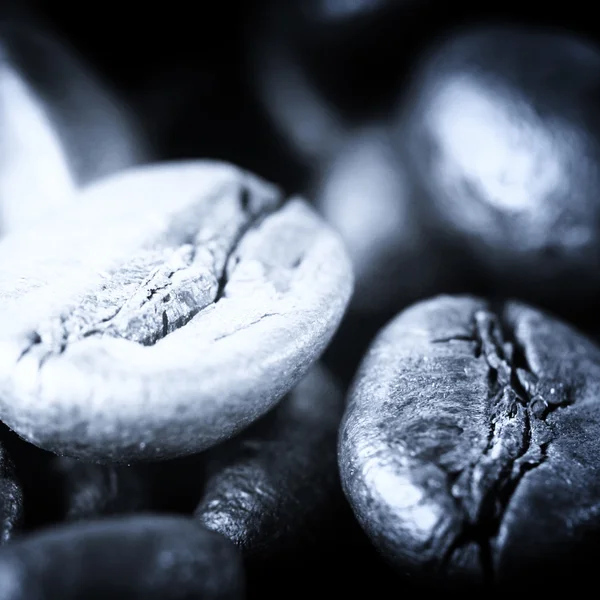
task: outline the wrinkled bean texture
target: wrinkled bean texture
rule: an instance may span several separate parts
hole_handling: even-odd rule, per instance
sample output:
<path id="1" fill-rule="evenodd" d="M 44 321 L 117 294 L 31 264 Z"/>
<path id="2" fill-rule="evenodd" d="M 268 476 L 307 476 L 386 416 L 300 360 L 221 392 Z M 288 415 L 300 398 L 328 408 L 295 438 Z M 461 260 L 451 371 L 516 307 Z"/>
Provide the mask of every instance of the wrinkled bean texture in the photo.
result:
<path id="1" fill-rule="evenodd" d="M 591 577 L 589 544 L 600 541 L 600 462 L 600 348 L 568 325 L 529 306 L 513 302 L 496 305 L 475 298 L 442 296 L 413 306 L 394 319 L 379 335 L 364 360 L 355 381 L 340 436 L 339 455 L 343 487 L 359 521 L 388 560 L 404 573 L 437 581 L 504 585 L 516 579 L 551 583 L 559 578 Z"/>
<path id="2" fill-rule="evenodd" d="M 241 431 L 278 402 L 320 356 L 340 322 L 352 289 L 352 273 L 343 245 L 334 232 L 299 198 L 284 203 L 276 189 L 250 174 L 224 164 L 198 161 L 134 169 L 89 188 L 67 215 L 62 214 L 20 234 L 5 237 L 0 243 L 0 304 L 3 323 L 0 356 L 0 417 L 19 435 L 40 447 L 86 460 L 123 461 L 174 457 L 201 451 Z"/>

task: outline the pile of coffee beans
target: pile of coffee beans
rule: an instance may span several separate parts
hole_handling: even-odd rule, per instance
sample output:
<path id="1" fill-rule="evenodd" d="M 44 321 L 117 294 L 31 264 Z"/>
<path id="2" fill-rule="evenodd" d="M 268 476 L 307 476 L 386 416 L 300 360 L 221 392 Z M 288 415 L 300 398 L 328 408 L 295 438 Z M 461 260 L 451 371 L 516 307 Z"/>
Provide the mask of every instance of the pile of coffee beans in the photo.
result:
<path id="1" fill-rule="evenodd" d="M 522 0 L 473 4 L 462 0 L 258 0 L 142 8 L 124 1 L 75 5 L 59 0 L 6 1 L 0 7 L 0 600 L 104 599 L 217 600 L 407 594 L 449 590 L 477 594 L 550 591 L 595 583 L 600 551 L 600 93 L 600 34 L 587 3 L 543 7 Z"/>

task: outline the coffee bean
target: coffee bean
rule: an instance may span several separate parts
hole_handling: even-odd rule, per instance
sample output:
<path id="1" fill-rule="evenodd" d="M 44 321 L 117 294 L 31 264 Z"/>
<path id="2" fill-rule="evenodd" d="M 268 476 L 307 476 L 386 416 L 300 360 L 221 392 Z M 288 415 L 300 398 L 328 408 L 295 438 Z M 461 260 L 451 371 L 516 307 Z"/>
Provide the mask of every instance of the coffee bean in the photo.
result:
<path id="1" fill-rule="evenodd" d="M 325 348 L 341 318 L 352 289 L 352 276 L 347 256 L 337 236 L 298 198 L 281 205 L 277 190 L 248 174 L 226 164 L 194 162 L 136 169 L 91 187 L 68 212 L 54 216 L 38 227 L 4 238 L 0 244 L 0 306 L 2 338 L 0 345 L 0 418 L 23 438 L 46 449 L 85 460 L 116 461 L 173 457 L 198 452 L 235 434 L 273 407 L 300 379 Z"/>
<path id="2" fill-rule="evenodd" d="M 203 525 L 226 536 L 239 546 L 247 558 L 276 559 L 284 551 L 297 550 L 302 541 L 319 536 L 319 529 L 329 519 L 338 487 L 336 452 L 337 431 L 343 410 L 343 397 L 327 372 L 317 365 L 276 408 L 236 438 L 209 451 L 207 458 L 207 480 L 203 498 L 196 511 L 196 516 Z"/>
<path id="3" fill-rule="evenodd" d="M 29 536 L 7 546 L 0 551 L 0 597 L 4 600 L 107 598 L 178 600 L 197 598 L 214 600 L 243 598 L 243 581 L 241 561 L 233 545 L 224 538 L 199 526 L 190 520 L 177 517 L 143 516 L 89 522 L 49 529 Z"/>
<path id="4" fill-rule="evenodd" d="M 2 231 L 8 232 L 21 228 L 69 203 L 78 186 L 146 160 L 151 153 L 127 108 L 74 52 L 42 28 L 20 21 L 4 23 L 0 29 L 0 193 L 2 204 Z"/>
<path id="5" fill-rule="evenodd" d="M 0 544 L 4 544 L 12 538 L 15 532 L 22 524 L 23 512 L 23 494 L 21 485 L 15 476 L 15 472 L 13 463 L 4 445 L 4 439 L 0 439 Z"/>
<path id="6" fill-rule="evenodd" d="M 520 580 L 542 587 L 563 578 L 594 578 L 600 540 L 600 403 L 600 349 L 572 327 L 534 308 L 513 302 L 496 305 L 475 298 L 445 296 L 422 302 L 403 312 L 380 333 L 364 360 L 356 379 L 340 434 L 339 457 L 343 487 L 359 521 L 379 550 L 402 572 L 424 583 L 493 584 L 501 586 Z"/>
<path id="7" fill-rule="evenodd" d="M 54 495 L 60 511 L 58 518 L 62 521 L 76 521 L 104 516 L 124 514 L 152 508 L 150 481 L 135 467 L 104 465 L 83 462 L 69 457 L 54 457 L 47 467 L 47 495 Z"/>
<path id="8" fill-rule="evenodd" d="M 408 145 L 407 156 L 437 214 L 437 230 L 443 235 L 451 235 L 471 253 L 492 291 L 523 298 L 552 307 L 582 305 L 600 290 L 600 205 L 596 192 L 600 184 L 600 133 L 597 100 L 600 77 L 600 52 L 596 47 L 572 34 L 518 27 L 473 28 L 456 34 L 438 45 L 417 68 L 399 131 L 399 142 Z"/>

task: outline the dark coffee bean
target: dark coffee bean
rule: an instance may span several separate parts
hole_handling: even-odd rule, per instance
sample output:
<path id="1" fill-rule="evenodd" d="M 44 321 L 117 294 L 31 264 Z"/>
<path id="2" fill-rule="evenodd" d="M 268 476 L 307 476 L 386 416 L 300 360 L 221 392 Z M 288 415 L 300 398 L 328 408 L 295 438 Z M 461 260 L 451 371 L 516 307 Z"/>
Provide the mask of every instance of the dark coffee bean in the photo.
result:
<path id="1" fill-rule="evenodd" d="M 106 175 L 146 160 L 151 155 L 128 109 L 74 52 L 43 29 L 19 21 L 2 24 L 0 35 L 0 188 L 3 231 L 8 232 L 21 228 L 57 209 L 68 205 L 78 187 Z"/>
<path id="2" fill-rule="evenodd" d="M 143 472 L 133 467 L 119 467 L 87 463 L 68 457 L 54 457 L 48 466 L 46 472 L 47 494 L 56 495 L 56 502 L 60 509 L 58 517 L 61 521 L 75 521 L 97 517 L 123 514 L 152 509 L 152 500 L 150 482 Z"/>
<path id="3" fill-rule="evenodd" d="M 23 517 L 23 494 L 21 485 L 15 476 L 14 465 L 4 444 L 4 427 L 0 432 L 0 544 L 4 544 L 12 538 L 15 531 L 21 526 Z"/>
<path id="4" fill-rule="evenodd" d="M 83 523 L 46 530 L 29 536 L 7 546 L 0 551 L 0 596 L 2 600 L 89 599 L 117 598 L 131 600 L 137 599 L 184 600 L 195 598 L 231 600 L 243 598 L 243 577 L 241 560 L 233 545 L 223 537 L 208 531 L 190 520 L 176 517 L 142 516 Z"/>
<path id="5" fill-rule="evenodd" d="M 102 465 L 59 456 L 28 443 L 7 429 L 2 440 L 15 468 L 15 476 L 23 490 L 24 508 L 24 519 L 19 531 L 31 532 L 46 526 L 98 517 L 123 515 L 143 511 L 191 516 L 198 503 L 204 482 L 204 461 L 202 455 L 193 455 L 178 459 L 129 465 Z"/>
<path id="6" fill-rule="evenodd" d="M 547 305 L 583 303 L 600 290 L 600 207 L 596 192 L 600 185 L 600 113 L 598 105 L 600 86 L 600 53 L 597 48 L 571 35 L 516 27 L 476 28 L 458 34 L 440 44 L 417 69 L 398 139 L 408 146 L 407 155 L 438 215 L 437 226 L 442 235 L 453 235 L 480 265 L 492 291 L 523 297 Z"/>
<path id="7" fill-rule="evenodd" d="M 594 565 L 600 554 L 600 403 L 600 349 L 570 326 L 533 308 L 512 302 L 496 306 L 474 298 L 446 296 L 423 302 L 406 310 L 382 331 L 368 353 L 357 376 L 341 430 L 339 452 L 342 481 L 357 518 L 376 546 L 401 572 L 424 581 L 506 585 L 518 580 L 542 586 L 564 579 L 595 577 Z"/>
<path id="8" fill-rule="evenodd" d="M 331 515 L 330 511 L 339 485 L 337 473 L 336 444 L 338 427 L 343 411 L 343 397 L 326 371 L 318 366 L 313 368 L 288 397 L 272 411 L 239 436 L 209 451 L 207 458 L 207 480 L 203 498 L 196 511 L 196 517 L 208 528 L 221 533 L 236 543 L 248 558 L 276 559 L 282 551 L 297 549 L 302 541 L 319 536 L 319 529 Z"/>
<path id="9" fill-rule="evenodd" d="M 352 271 L 339 237 L 299 198 L 283 204 L 275 188 L 230 165 L 201 161 L 135 169 L 91 187 L 67 213 L 56 214 L 37 227 L 5 237 L 0 244 L 0 284 L 2 331 L 0 359 L 0 415 L 5 423 L 25 439 L 45 449 L 90 461 L 121 461 L 166 458 L 196 453 L 241 431 L 275 405 L 295 385 L 324 350 L 341 319 L 352 290 Z"/>

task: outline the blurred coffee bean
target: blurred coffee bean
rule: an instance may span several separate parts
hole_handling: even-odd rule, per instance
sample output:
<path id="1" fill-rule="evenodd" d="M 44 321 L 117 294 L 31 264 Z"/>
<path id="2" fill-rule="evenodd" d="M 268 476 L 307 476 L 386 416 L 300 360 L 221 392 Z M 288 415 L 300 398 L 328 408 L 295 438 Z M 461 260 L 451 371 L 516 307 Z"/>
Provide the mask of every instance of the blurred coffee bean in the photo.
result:
<path id="1" fill-rule="evenodd" d="M 280 33 L 273 38 L 257 39 L 252 48 L 252 57 L 249 61 L 255 87 L 255 93 L 283 143 L 297 159 L 313 168 L 318 168 L 343 146 L 346 140 L 350 126 L 345 117 L 339 113 L 335 105 L 328 101 L 310 78 Z"/>
<path id="2" fill-rule="evenodd" d="M 391 9 L 401 4 L 408 4 L 406 0 L 354 0 L 295 0 L 286 3 L 296 16 L 301 16 L 311 23 L 322 23 L 333 24 L 347 22 L 356 19 L 368 17 Z"/>
<path id="3" fill-rule="evenodd" d="M 471 29 L 442 42 L 417 70 L 399 131 L 407 135 L 407 156 L 435 210 L 437 231 L 461 244 L 479 266 L 490 291 L 532 299 L 545 306 L 581 306 L 600 290 L 600 205 L 596 192 L 600 185 L 600 110 L 597 103 L 600 86 L 600 53 L 597 48 L 569 34 L 526 29 L 525 27 Z"/>
<path id="4" fill-rule="evenodd" d="M 159 469 L 156 465 L 143 468 L 126 466 L 119 467 L 84 462 L 66 457 L 57 456 L 25 442 L 8 429 L 1 439 L 14 465 L 14 472 L 22 489 L 24 515 L 19 530 L 30 532 L 42 527 L 59 523 L 150 510 L 162 510 L 163 502 L 155 487 L 165 480 L 158 477 Z"/>
<path id="5" fill-rule="evenodd" d="M 14 465 L 15 478 L 21 487 L 24 504 L 24 516 L 21 520 L 19 531 L 31 532 L 40 528 L 65 522 L 108 516 L 115 516 L 144 511 L 172 514 L 191 515 L 198 504 L 204 482 L 204 460 L 202 454 L 177 459 L 122 466 L 96 464 L 60 456 L 27 443 L 9 430 L 3 428 L 2 442 Z"/>
<path id="6" fill-rule="evenodd" d="M 235 600 L 243 598 L 243 574 L 241 561 L 235 547 L 223 537 L 183 518 L 142 515 L 134 517 L 87 522 L 45 530 L 28 536 L 3 548 L 0 552 L 0 596 L 1 600 L 92 599 L 117 598 L 131 600 L 137 599 L 184 600 L 195 598 L 210 600 Z"/>
<path id="7" fill-rule="evenodd" d="M 429 208 L 414 187 L 403 159 L 395 149 L 389 126 L 385 123 L 356 131 L 324 171 L 319 185 L 314 193 L 317 208 L 344 239 L 355 271 L 356 287 L 351 306 L 356 312 L 368 313 L 388 312 L 402 308 L 418 299 L 454 289 L 458 284 L 460 270 L 457 264 L 460 257 L 433 235 L 429 227 Z"/>
<path id="8" fill-rule="evenodd" d="M 365 358 L 355 382 L 340 435 L 340 467 L 344 489 L 362 526 L 389 562 L 421 583 L 510 586 L 519 581 L 543 588 L 558 581 L 593 580 L 600 551 L 600 462 L 600 403 L 600 349 L 572 327 L 533 308 L 513 302 L 495 305 L 475 298 L 442 296 L 416 305 L 399 315 L 378 337 Z"/>
<path id="9" fill-rule="evenodd" d="M 195 514 L 203 525 L 228 537 L 241 549 L 247 558 L 265 560 L 278 558 L 282 552 L 296 551 L 309 540 L 319 538 L 319 531 L 333 516 L 331 512 L 339 489 L 336 448 L 337 433 L 343 410 L 343 397 L 327 372 L 317 365 L 274 410 L 240 435 L 207 453 L 207 479 L 204 494 Z"/>
<path id="10" fill-rule="evenodd" d="M 44 501 L 49 501 L 51 494 L 56 496 L 55 502 L 60 508 L 59 521 L 75 521 L 103 516 L 116 515 L 152 509 L 152 500 L 150 482 L 139 469 L 132 467 L 118 467 L 88 463 L 67 457 L 55 457 L 46 468 L 45 474 L 47 485 Z"/>
<path id="11" fill-rule="evenodd" d="M 6 232 L 23 227 L 68 204 L 77 188 L 94 180 L 146 160 L 149 154 L 140 129 L 129 110 L 64 43 L 32 23 L 20 19 L 3 23 L 0 29 L 0 194 L 2 205 L 2 230 Z"/>
<path id="12" fill-rule="evenodd" d="M 14 466 L 10 456 L 10 453 L 5 446 L 5 427 L 0 428 L 0 544 L 4 544 L 12 538 L 15 530 L 22 525 L 23 513 L 23 492 L 21 484 L 16 477 Z"/>
<path id="13" fill-rule="evenodd" d="M 337 384 L 321 366 L 316 366 L 282 403 L 257 423 L 236 438 L 206 453 L 208 475 L 204 494 L 195 516 L 208 528 L 224 534 L 242 549 L 246 565 L 248 598 L 272 598 L 281 595 L 282 581 L 293 581 L 295 596 L 311 595 L 317 586 L 320 594 L 343 594 L 353 592 L 354 580 L 346 575 L 356 569 L 376 579 L 370 589 L 375 593 L 388 589 L 394 575 L 375 553 L 357 524 L 341 491 L 336 461 L 336 442 L 343 401 Z"/>

